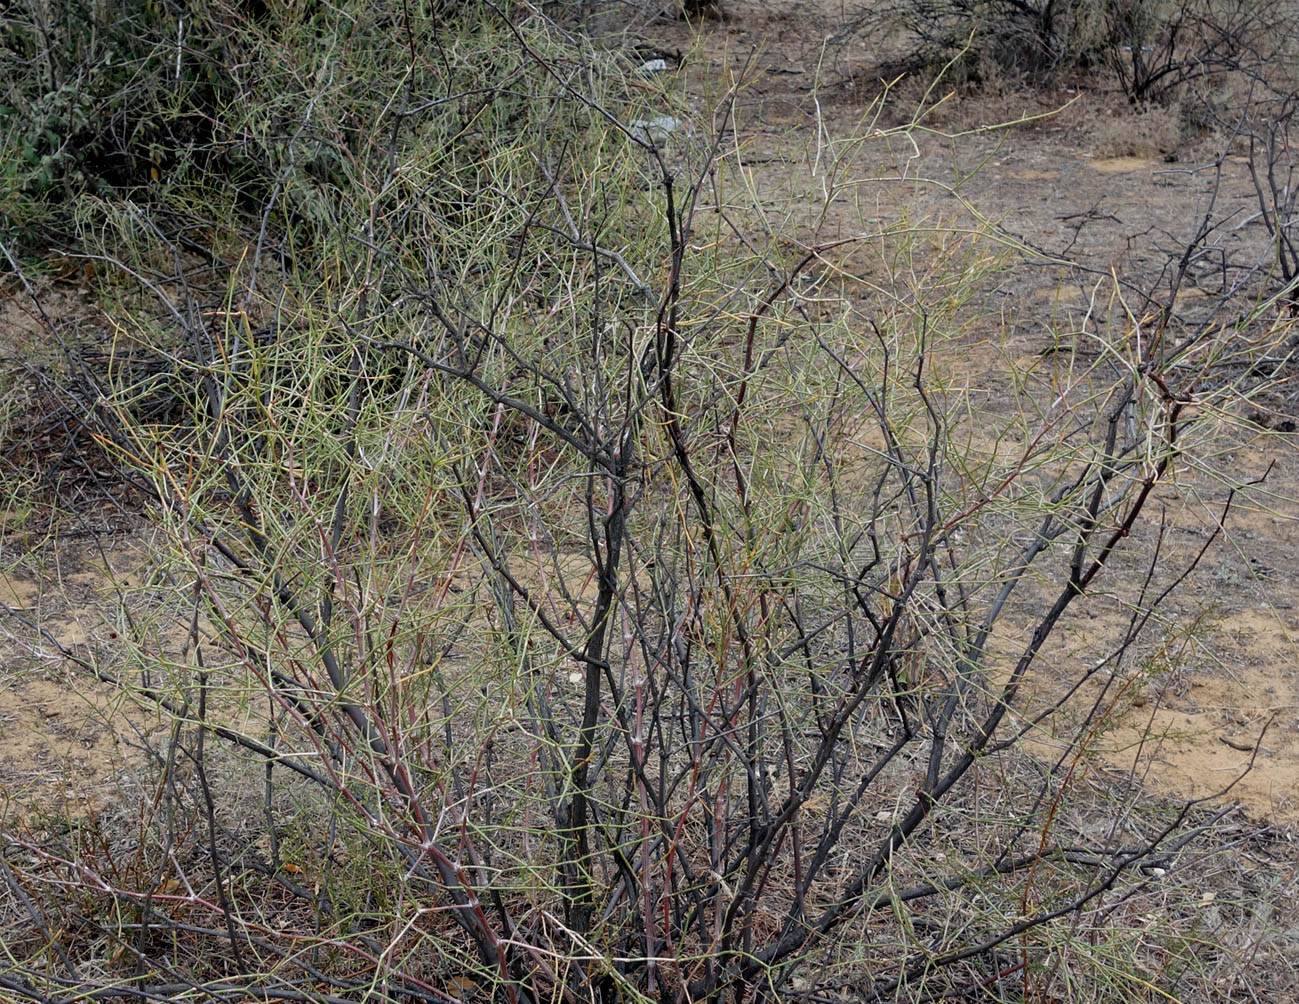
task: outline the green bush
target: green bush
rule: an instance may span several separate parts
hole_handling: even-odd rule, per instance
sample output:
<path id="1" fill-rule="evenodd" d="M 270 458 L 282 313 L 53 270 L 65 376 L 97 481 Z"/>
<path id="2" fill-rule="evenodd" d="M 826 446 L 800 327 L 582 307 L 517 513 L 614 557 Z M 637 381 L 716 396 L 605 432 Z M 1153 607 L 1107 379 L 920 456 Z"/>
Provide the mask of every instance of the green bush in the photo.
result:
<path id="1" fill-rule="evenodd" d="M 156 0 L 23 0 L 9 8 L 0 27 L 0 76 L 8 83 L 0 99 L 4 169 L 11 197 L 5 220 L 32 247 L 75 240 L 76 204 L 84 196 L 128 197 L 139 206 L 182 205 L 216 185 L 234 197 L 235 208 L 256 219 L 267 207 L 277 220 L 328 228 L 339 220 L 335 197 L 349 186 L 357 152 L 383 158 L 385 145 L 367 132 L 403 92 L 430 97 L 421 128 L 434 122 L 455 142 L 473 134 L 465 117 L 474 113 L 471 84 L 463 97 L 440 104 L 435 99 L 460 83 L 407 58 L 412 47 L 437 50 L 465 42 L 461 26 L 481 20 L 472 3 L 446 14 L 430 4 L 430 16 L 403 20 L 401 4 L 215 3 Z M 494 78 L 490 57 L 472 67 L 478 87 Z M 499 115 L 507 101 L 492 101 L 489 116 Z"/>

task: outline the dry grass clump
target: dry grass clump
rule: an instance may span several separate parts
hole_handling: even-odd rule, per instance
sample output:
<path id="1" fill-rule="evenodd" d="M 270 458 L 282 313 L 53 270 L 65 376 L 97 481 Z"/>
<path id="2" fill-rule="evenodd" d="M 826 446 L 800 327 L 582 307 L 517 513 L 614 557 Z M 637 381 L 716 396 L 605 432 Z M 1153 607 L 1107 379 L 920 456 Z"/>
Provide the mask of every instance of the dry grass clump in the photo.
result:
<path id="1" fill-rule="evenodd" d="M 1126 106 L 1110 114 L 1096 116 L 1090 122 L 1091 148 L 1097 158 L 1131 157 L 1149 160 L 1158 160 L 1176 153 L 1183 143 L 1182 114 L 1180 105 L 1174 104 L 1153 106 L 1136 109 Z"/>

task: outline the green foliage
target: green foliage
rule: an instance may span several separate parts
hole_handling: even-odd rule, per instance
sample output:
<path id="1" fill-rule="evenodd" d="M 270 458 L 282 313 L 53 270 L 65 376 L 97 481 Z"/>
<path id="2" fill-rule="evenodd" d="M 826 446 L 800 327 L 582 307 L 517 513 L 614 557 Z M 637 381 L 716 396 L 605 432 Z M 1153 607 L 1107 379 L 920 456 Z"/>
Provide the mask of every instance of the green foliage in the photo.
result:
<path id="1" fill-rule="evenodd" d="M 452 15 L 412 4 L 409 22 L 390 4 L 201 3 L 182 0 L 53 0 L 23 0 L 9 8 L 0 24 L 0 78 L 8 82 L 0 99 L 0 156 L 11 201 L 5 208 L 7 222 L 29 247 L 72 239 L 77 202 L 85 196 L 129 197 L 138 205 L 164 205 L 173 192 L 222 181 L 245 211 L 256 214 L 269 199 L 286 218 L 320 229 L 337 223 L 335 198 L 347 185 L 357 154 L 384 157 L 384 136 L 370 133 L 401 94 L 422 95 L 428 104 L 424 120 L 437 119 L 446 138 L 462 142 L 477 129 L 471 84 L 459 99 L 449 97 L 458 82 L 438 71 L 451 69 L 452 49 L 468 44 L 484 28 L 459 31 L 460 22 L 480 20 L 475 4 L 463 4 Z M 494 78 L 490 49 L 473 69 L 478 87 Z M 415 50 L 443 52 L 442 66 L 409 57 Z M 488 118 L 510 114 L 505 107 L 491 107 Z"/>

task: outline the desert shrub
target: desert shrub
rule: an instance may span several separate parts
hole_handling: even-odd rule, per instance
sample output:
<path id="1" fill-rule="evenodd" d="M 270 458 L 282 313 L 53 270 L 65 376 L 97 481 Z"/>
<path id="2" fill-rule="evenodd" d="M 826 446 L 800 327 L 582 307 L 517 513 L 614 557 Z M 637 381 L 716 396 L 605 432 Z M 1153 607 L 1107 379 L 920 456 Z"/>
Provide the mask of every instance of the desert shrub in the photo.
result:
<path id="1" fill-rule="evenodd" d="M 1257 0 L 1177 0 L 1171 3 L 1154 0 L 1123 0 L 1107 4 L 1105 11 L 1106 35 L 1104 56 L 1124 94 L 1133 102 L 1164 102 L 1183 93 L 1188 84 L 1231 71 L 1259 74 L 1266 68 L 1276 73 L 1276 60 L 1296 22 L 1294 13 Z"/>
<path id="2" fill-rule="evenodd" d="M 349 37 L 338 63 L 307 63 L 297 101 L 274 92 L 256 150 L 280 150 L 261 209 L 221 225 L 234 195 L 187 203 L 187 228 L 155 206 L 106 197 L 81 204 L 82 240 L 115 277 L 103 294 L 123 352 L 149 346 L 172 366 L 160 386 L 108 365 L 85 412 L 124 470 L 146 482 L 154 562 L 124 595 L 120 647 L 64 655 L 164 717 L 167 737 L 151 750 L 150 795 L 124 807 L 120 823 L 51 833 L 5 827 L 6 919 L 28 918 L 0 984 L 15 994 L 186 999 L 544 1000 L 915 999 L 988 993 L 1047 997 L 1082 982 L 1101 1000 L 1136 998 L 1170 965 L 1150 917 L 1098 951 L 1095 936 L 1122 904 L 1159 901 L 1181 854 L 1222 817 L 1191 803 L 1161 814 L 1132 786 L 1106 784 L 1103 827 L 1077 802 L 1091 747 L 1150 669 L 1142 633 L 1176 635 L 1159 608 L 1218 535 L 1232 496 L 1219 497 L 1200 549 L 1170 556 L 1161 513 L 1184 488 L 1178 474 L 1215 456 L 1215 419 L 1235 401 L 1232 381 L 1200 384 L 1268 349 L 1261 339 L 1166 341 L 1172 318 L 1097 317 L 1011 381 L 1015 408 L 985 413 L 957 368 L 988 291 L 1021 250 L 983 220 L 841 226 L 840 210 L 863 210 L 846 161 L 865 143 L 906 142 L 906 131 L 870 127 L 806 165 L 798 197 L 773 210 L 719 152 L 729 105 L 704 122 L 661 84 L 628 78 L 534 11 L 487 19 L 447 36 L 418 11 Z M 1062 676 L 1038 676 L 1048 645 L 1109 612 L 1114 628 L 1093 653 L 1051 650 Z M 338 158 L 329 185 L 298 177 L 316 130 Z M 183 242 L 197 213 L 221 252 L 195 272 Z"/>
<path id="3" fill-rule="evenodd" d="M 957 78 L 978 82 L 994 65 L 1000 74 L 1041 81 L 1063 66 L 1069 66 L 1090 55 L 1101 41 L 1103 9 L 1099 0 L 1071 0 L 1062 4 L 1051 0 L 891 0 L 887 3 L 868 6 L 853 21 L 853 30 L 864 31 L 882 45 L 895 38 L 906 53 L 904 60 L 931 72 L 950 63 Z"/>
<path id="4" fill-rule="evenodd" d="M 1290 131 L 1299 99 L 1292 93 L 1278 100 L 1253 106 L 1237 126 L 1248 144 L 1248 165 L 1259 210 L 1256 218 L 1261 220 L 1269 236 L 1268 257 L 1258 266 L 1270 277 L 1269 287 L 1285 300 L 1292 315 L 1299 310 L 1299 249 L 1293 232 L 1299 219 L 1299 193 L 1296 189 L 1299 171 Z"/>
<path id="5" fill-rule="evenodd" d="M 91 0 L 65 0 L 53 4 L 21 3 L 8 6 L 0 30 L 0 73 L 5 81 L 5 158 L 12 192 L 23 200 L 9 206 L 10 219 L 26 222 L 61 218 L 57 212 L 33 213 L 33 205 L 65 202 L 83 192 L 100 192 L 119 187 L 143 188 L 211 141 L 210 124 L 226 74 L 218 73 L 220 49 L 211 20 L 190 17 L 184 4 L 98 3 Z"/>
<path id="6" fill-rule="evenodd" d="M 1251 75 L 1285 76 L 1278 59 L 1294 34 L 1295 12 L 1261 0 L 1071 0 L 1065 3 L 1012 0 L 895 0 L 867 8 L 850 21 L 850 32 L 864 31 L 881 44 L 892 38 L 908 54 L 903 61 L 931 70 L 948 65 L 955 78 L 979 82 L 994 65 L 999 76 L 1011 75 L 1031 82 L 1044 82 L 1058 71 L 1103 66 L 1110 70 L 1118 87 L 1135 103 L 1164 102 L 1181 96 L 1191 83 L 1236 70 Z"/>
<path id="7" fill-rule="evenodd" d="M 336 217 L 332 196 L 348 187 L 349 152 L 369 143 L 360 136 L 400 87 L 425 95 L 442 113 L 423 115 L 424 124 L 438 118 L 449 138 L 468 139 L 474 129 L 460 129 L 470 116 L 504 114 L 497 107 L 477 109 L 470 94 L 437 106 L 434 87 L 449 83 L 400 57 L 413 46 L 439 47 L 447 31 L 473 33 L 482 16 L 474 4 L 429 4 L 430 14 L 417 22 L 402 20 L 400 4 L 187 3 L 182 0 L 107 2 L 100 0 L 25 1 L 8 6 L 0 26 L 0 115 L 4 170 L 11 198 L 6 207 L 7 223 L 29 243 L 75 247 L 79 197 L 130 197 L 137 205 L 159 205 L 203 199 L 217 185 L 244 211 L 267 209 L 303 225 L 327 229 Z M 506 104 L 506 92 L 483 90 Z M 409 34 L 412 24 L 421 25 L 419 38 Z M 476 67 L 491 81 L 491 66 Z"/>

